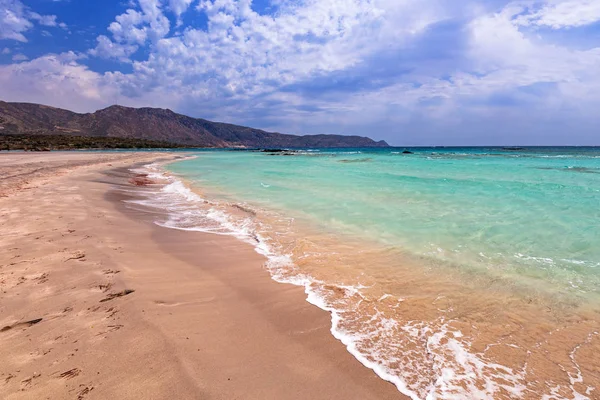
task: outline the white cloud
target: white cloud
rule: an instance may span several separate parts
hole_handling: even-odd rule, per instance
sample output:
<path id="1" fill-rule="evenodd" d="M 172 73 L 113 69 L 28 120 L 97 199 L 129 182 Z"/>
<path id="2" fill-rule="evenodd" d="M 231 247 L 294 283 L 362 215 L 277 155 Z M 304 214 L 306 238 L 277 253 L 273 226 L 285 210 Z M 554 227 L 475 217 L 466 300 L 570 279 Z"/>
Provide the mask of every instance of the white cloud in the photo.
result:
<path id="1" fill-rule="evenodd" d="M 557 83 L 563 89 L 571 85 L 578 85 L 582 83 L 592 86 L 600 84 L 600 78 L 593 71 L 600 71 L 600 45 L 596 48 L 583 51 L 541 42 L 538 37 L 529 37 L 518 29 L 522 20 L 513 18 L 523 11 L 518 7 L 507 7 L 500 12 L 475 19 L 471 25 L 472 39 L 471 56 L 480 74 L 485 75 L 474 80 L 479 90 L 503 90 L 540 83 Z"/>
<path id="2" fill-rule="evenodd" d="M 600 122 L 596 111 L 600 106 L 600 46 L 585 51 L 546 43 L 538 36 L 530 36 L 520 30 L 519 15 L 527 15 L 528 10 L 518 3 L 511 3 L 497 12 L 484 12 L 467 25 L 468 40 L 462 65 L 454 65 L 452 70 L 433 71 L 417 65 L 411 73 L 388 86 L 335 93 L 320 92 L 316 98 L 298 93 L 281 93 L 272 88 L 260 101 L 267 105 L 271 101 L 281 107 L 277 113 L 282 117 L 271 117 L 273 130 L 298 125 L 296 132 L 313 132 L 317 129 L 342 129 L 345 124 L 350 130 L 357 126 L 375 126 L 381 121 L 387 121 L 388 127 L 408 126 L 417 118 L 422 126 L 440 124 L 437 128 L 443 132 L 454 125 L 464 130 L 473 129 L 468 121 L 494 121 L 494 126 L 505 127 L 529 121 L 535 125 L 554 117 L 575 121 L 587 120 L 599 128 Z M 376 37 L 389 45 L 389 37 L 375 36 L 369 31 L 371 41 Z M 226 109 L 222 116 L 235 115 L 235 107 Z M 321 51 L 328 51 L 327 46 L 322 46 Z M 310 71 L 307 76 L 314 76 L 314 71 Z M 308 106 L 309 112 L 301 111 Z M 375 43 L 370 49 L 378 47 Z"/>
<path id="3" fill-rule="evenodd" d="M 169 8 L 178 18 L 186 11 L 195 0 L 169 0 Z"/>
<path id="4" fill-rule="evenodd" d="M 105 58 L 112 58 L 120 60 L 123 62 L 129 62 L 129 56 L 137 51 L 138 46 L 134 45 L 122 44 L 118 44 L 112 41 L 107 37 L 102 35 L 97 38 L 97 44 L 95 48 L 90 50 L 89 53 L 94 56 Z"/>
<path id="5" fill-rule="evenodd" d="M 32 28 L 33 24 L 29 20 L 26 14 L 26 10 L 23 4 L 18 0 L 0 0 L 0 39 L 10 39 L 22 42 L 28 41 L 22 33 Z"/>
<path id="6" fill-rule="evenodd" d="M 138 0 L 139 10 L 129 9 L 124 13 L 116 17 L 114 22 L 111 23 L 108 28 L 112 35 L 112 40 L 105 35 L 101 35 L 97 38 L 98 42 L 98 46 L 89 53 L 98 57 L 115 58 L 128 62 L 127 57 L 134 53 L 138 47 L 145 45 L 148 40 L 152 43 L 155 43 L 169 33 L 170 29 L 170 23 L 167 17 L 163 14 L 160 0 Z"/>
<path id="7" fill-rule="evenodd" d="M 28 60 L 29 58 L 23 54 L 20 53 L 18 54 L 13 55 L 12 60 L 17 62 L 24 61 Z"/>
<path id="8" fill-rule="evenodd" d="M 57 26 L 57 17 L 54 15 L 41 15 L 37 13 L 33 12 L 29 12 L 29 18 L 36 21 L 41 25 L 46 26 L 53 27 Z"/>
<path id="9" fill-rule="evenodd" d="M 77 57 L 73 52 L 57 55 L 51 54 L 26 62 L 22 62 L 17 64 L 0 66 L 0 85 L 3 89 L 3 97 L 15 101 L 39 102 L 77 110 L 89 109 L 105 102 L 105 96 L 110 97 L 111 91 L 100 86 L 101 76 L 82 65 L 77 63 Z"/>
<path id="10" fill-rule="evenodd" d="M 339 0 L 335 4 L 314 0 L 282 5 L 276 15 L 260 15 L 252 10 L 250 0 L 230 1 L 200 1 L 198 9 L 208 15 L 208 31 L 187 28 L 181 36 L 164 38 L 157 42 L 149 59 L 143 62 L 136 62 L 136 75 L 128 77 L 137 85 L 160 81 L 174 87 L 185 82 L 180 88 L 200 99 L 224 96 L 230 98 L 244 98 L 275 90 L 280 87 L 334 71 L 340 71 L 359 63 L 371 54 L 391 48 L 396 49 L 432 24 L 444 18 L 444 14 L 435 7 L 424 5 L 418 1 L 404 1 L 401 5 L 394 1 Z"/>
<path id="11" fill-rule="evenodd" d="M 545 26 L 556 29 L 585 26 L 600 21 L 600 1 L 596 0 L 553 0 L 543 5 L 540 9 L 535 12 L 524 15 L 517 18 L 517 23 L 521 25 L 527 26 L 531 25 L 540 27 Z"/>
<path id="12" fill-rule="evenodd" d="M 4 55 L 11 54 L 12 50 L 6 47 L 4 48 L 3 49 L 1 53 L 2 54 Z"/>
<path id="13" fill-rule="evenodd" d="M 116 17 L 116 21 L 110 24 L 108 29 L 112 34 L 116 42 L 135 43 L 140 45 L 144 44 L 147 38 L 147 33 L 145 29 L 136 27 L 143 23 L 144 19 L 142 13 L 129 8 L 125 13 Z"/>
<path id="14" fill-rule="evenodd" d="M 57 25 L 57 17 L 54 15 L 41 15 L 32 11 L 19 0 L 0 0 L 0 39 L 9 39 L 27 43 L 27 39 L 24 34 L 34 26 L 33 21 L 41 25 L 53 27 Z"/>
<path id="15" fill-rule="evenodd" d="M 86 57 L 70 52 L 59 54 L 50 54 L 28 61 L 7 65 L 0 65 L 0 86 L 2 90 L 2 99 L 9 101 L 42 103 L 79 112 L 87 112 L 99 109 L 112 104 L 118 104 L 135 107 L 149 106 L 154 107 L 175 107 L 179 98 L 160 90 L 147 90 L 135 99 L 123 94 L 123 75 L 119 73 L 111 73 L 101 74 L 93 71 L 80 62 Z"/>
<path id="16" fill-rule="evenodd" d="M 182 0 L 140 0 L 108 26 L 108 34 L 98 36 L 96 46 L 88 54 L 131 63 L 132 73 L 113 72 L 97 74 L 82 65 L 83 61 L 60 55 L 23 62 L 0 74 L 9 74 L 14 95 L 34 102 L 45 97 L 53 104 L 61 93 L 56 82 L 66 82 L 64 88 L 81 92 L 62 102 L 79 110 L 114 103 L 167 107 L 200 116 L 299 133 L 340 132 L 360 133 L 361 127 L 379 126 L 384 120 L 388 129 L 403 129 L 417 123 L 444 131 L 443 126 L 473 129 L 467 121 L 516 121 L 579 113 L 592 121 L 600 101 L 600 47 L 583 50 L 546 42 L 539 27 L 571 28 L 568 33 L 594 19 L 596 2 L 580 0 L 534 2 L 527 1 L 509 2 L 496 9 L 500 1 L 467 3 L 448 0 L 281 0 L 270 3 L 278 9 L 269 15 L 256 13 L 250 0 Z M 207 30 L 189 27 L 171 34 L 167 11 L 178 17 L 192 7 L 208 16 Z M 148 55 L 144 60 L 130 61 L 142 47 Z M 20 80 L 26 90 L 15 90 Z M 46 77 L 44 67 L 53 72 Z"/>

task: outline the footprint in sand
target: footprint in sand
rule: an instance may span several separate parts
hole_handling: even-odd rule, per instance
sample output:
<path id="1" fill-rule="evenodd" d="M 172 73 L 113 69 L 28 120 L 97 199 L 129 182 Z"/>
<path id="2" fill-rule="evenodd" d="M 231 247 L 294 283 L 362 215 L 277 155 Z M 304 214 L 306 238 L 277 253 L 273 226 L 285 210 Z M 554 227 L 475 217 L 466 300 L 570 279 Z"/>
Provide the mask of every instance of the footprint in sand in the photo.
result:
<path id="1" fill-rule="evenodd" d="M 154 303 L 160 306 L 169 307 L 173 307 L 178 306 L 184 304 L 184 303 L 179 302 L 175 302 L 173 303 L 160 300 L 155 300 Z"/>
<path id="2" fill-rule="evenodd" d="M 78 368 L 74 368 L 59 374 L 58 377 L 61 378 L 66 379 L 66 380 L 74 378 L 79 375 L 82 371 Z"/>
<path id="3" fill-rule="evenodd" d="M 46 273 L 44 273 L 40 275 L 32 279 L 38 282 L 36 283 L 38 284 L 42 284 L 48 281 L 48 274 Z"/>
<path id="4" fill-rule="evenodd" d="M 109 282 L 107 283 L 98 285 L 98 288 L 104 293 L 111 289 L 111 288 L 113 285 L 113 284 Z"/>
<path id="5" fill-rule="evenodd" d="M 108 269 L 103 271 L 103 274 L 108 275 L 114 275 L 119 273 L 121 271 L 117 270 L 114 270 Z"/>
<path id="6" fill-rule="evenodd" d="M 113 307 L 111 307 L 105 311 L 105 312 L 109 314 L 105 317 L 107 319 L 112 317 L 116 315 L 119 311 L 119 310 Z"/>
<path id="7" fill-rule="evenodd" d="M 4 332 L 20 327 L 29 327 L 34 325 L 37 324 L 43 320 L 43 318 L 38 318 L 36 319 L 35 319 L 23 322 L 18 322 L 12 325 L 6 326 L 0 329 L 0 332 Z"/>
<path id="8" fill-rule="evenodd" d="M 64 260 L 66 262 L 70 260 L 82 260 L 86 257 L 85 252 L 81 251 L 77 251 L 73 253 L 72 252 L 71 256 Z"/>
<path id="9" fill-rule="evenodd" d="M 11 381 L 9 380 L 11 380 L 16 377 L 16 376 L 10 373 L 9 373 L 7 377 L 4 379 L 4 383 L 7 384 Z"/>
<path id="10" fill-rule="evenodd" d="M 84 387 L 78 392 L 77 399 L 78 400 L 83 400 L 85 396 L 89 394 L 94 388 L 93 386 L 88 386 L 80 385 L 80 387 Z"/>
<path id="11" fill-rule="evenodd" d="M 160 306 L 169 307 L 173 307 L 183 305 L 195 304 L 199 304 L 213 302 L 216 298 L 216 296 L 211 296 L 213 297 L 210 297 L 191 302 L 168 302 L 160 300 L 155 300 L 154 303 Z"/>
<path id="12" fill-rule="evenodd" d="M 32 384 L 33 380 L 40 377 L 42 375 L 39 373 L 34 373 L 32 376 L 21 381 L 22 387 L 21 389 L 24 390 Z"/>
<path id="13" fill-rule="evenodd" d="M 100 302 L 104 302 L 112 300 L 116 298 L 126 296 L 136 291 L 130 289 L 126 289 L 124 290 L 119 292 L 113 293 L 108 294 L 108 296 L 100 301 Z"/>

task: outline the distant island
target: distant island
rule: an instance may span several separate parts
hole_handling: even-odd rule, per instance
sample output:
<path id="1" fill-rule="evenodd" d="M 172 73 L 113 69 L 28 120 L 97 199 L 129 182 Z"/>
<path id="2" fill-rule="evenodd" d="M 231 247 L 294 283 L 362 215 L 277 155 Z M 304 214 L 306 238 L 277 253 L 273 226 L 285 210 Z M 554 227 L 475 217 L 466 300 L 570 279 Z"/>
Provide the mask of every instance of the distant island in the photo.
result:
<path id="1" fill-rule="evenodd" d="M 44 105 L 28 103 L 14 103 L 0 101 L 0 149 L 19 149 L 42 150 L 78 148 L 125 148 L 188 147 L 217 148 L 320 148 L 347 147 L 390 147 L 385 141 L 375 141 L 367 137 L 338 135 L 309 135 L 301 136 L 272 132 L 241 126 L 185 116 L 167 109 L 151 108 L 133 108 L 114 105 L 96 112 L 83 114 Z"/>

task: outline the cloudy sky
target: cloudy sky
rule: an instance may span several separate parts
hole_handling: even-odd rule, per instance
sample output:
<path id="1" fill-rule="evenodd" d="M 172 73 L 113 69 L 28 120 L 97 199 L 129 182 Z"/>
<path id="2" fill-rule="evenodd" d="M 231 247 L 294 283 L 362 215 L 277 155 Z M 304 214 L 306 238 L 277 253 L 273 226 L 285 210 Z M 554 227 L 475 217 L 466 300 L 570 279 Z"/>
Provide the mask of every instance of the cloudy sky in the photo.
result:
<path id="1" fill-rule="evenodd" d="M 398 145 L 541 144 L 600 145 L 600 0 L 554 0 L 528 1 L 480 0 L 25 0 L 0 0 L 0 100 L 42 103 L 86 113 L 113 104 L 169 108 L 188 115 L 290 133 L 337 133 L 366 135 Z"/>

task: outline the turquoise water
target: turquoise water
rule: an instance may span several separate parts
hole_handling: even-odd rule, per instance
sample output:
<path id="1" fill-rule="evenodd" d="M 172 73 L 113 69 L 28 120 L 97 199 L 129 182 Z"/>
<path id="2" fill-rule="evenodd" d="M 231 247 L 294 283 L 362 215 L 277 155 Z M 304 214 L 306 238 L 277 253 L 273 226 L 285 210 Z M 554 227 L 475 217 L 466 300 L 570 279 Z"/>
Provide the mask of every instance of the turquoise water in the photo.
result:
<path id="1" fill-rule="evenodd" d="M 413 399 L 593 399 L 600 388 L 598 349 L 600 345 L 600 148 L 418 148 L 405 155 L 402 149 L 318 149 L 276 154 L 247 151 L 198 151 L 197 157 L 165 166 L 174 175 L 164 174 L 159 164 L 137 171 L 157 180 L 158 185 L 147 188 L 139 205 L 160 209 L 158 224 L 169 228 L 234 235 L 266 256 L 265 267 L 276 281 L 304 286 L 308 301 L 332 314 L 332 332 L 358 360 Z"/>
<path id="2" fill-rule="evenodd" d="M 535 285 L 549 285 L 563 291 L 593 294 L 600 289 L 600 148 L 543 148 L 515 150 L 472 148 L 425 148 L 411 150 L 414 154 L 402 154 L 402 149 L 357 149 L 304 151 L 287 156 L 253 152 L 225 151 L 201 152 L 197 158 L 170 165 L 170 170 L 213 190 L 222 199 L 277 211 L 328 231 L 358 237 L 401 249 L 432 264 L 479 270 L 518 278 L 525 277 Z"/>

